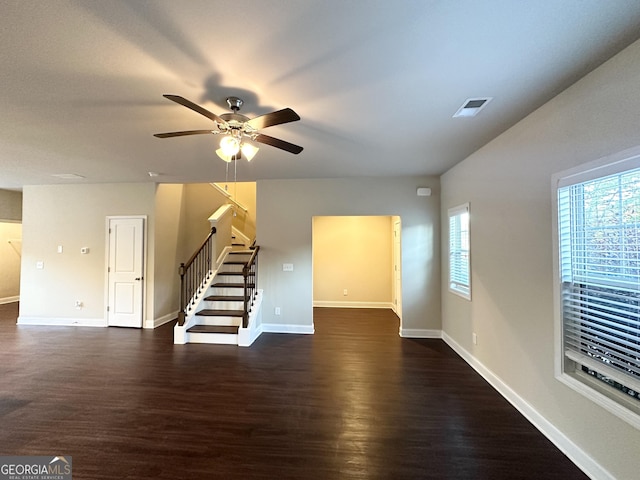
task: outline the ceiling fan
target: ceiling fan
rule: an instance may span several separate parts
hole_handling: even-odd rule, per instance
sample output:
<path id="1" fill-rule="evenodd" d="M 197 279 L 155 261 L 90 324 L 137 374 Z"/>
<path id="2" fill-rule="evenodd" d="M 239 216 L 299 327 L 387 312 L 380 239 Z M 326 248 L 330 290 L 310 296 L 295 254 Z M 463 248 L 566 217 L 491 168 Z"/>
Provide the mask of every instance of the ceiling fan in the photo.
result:
<path id="1" fill-rule="evenodd" d="M 217 115 L 198 105 L 180 96 L 165 94 L 164 97 L 188 108 L 208 118 L 214 122 L 216 128 L 208 130 L 194 130 L 160 133 L 154 134 L 155 137 L 161 138 L 205 134 L 220 134 L 224 135 L 221 140 L 220 147 L 216 152 L 222 159 L 228 162 L 242 158 L 242 153 L 250 161 L 259 149 L 243 140 L 247 139 L 278 148 L 297 155 L 302 151 L 303 147 L 260 133 L 259 130 L 272 126 L 300 120 L 299 116 L 293 109 L 287 108 L 266 114 L 250 119 L 246 116 L 239 113 L 243 100 L 234 96 L 229 96 L 226 100 L 231 112 Z"/>

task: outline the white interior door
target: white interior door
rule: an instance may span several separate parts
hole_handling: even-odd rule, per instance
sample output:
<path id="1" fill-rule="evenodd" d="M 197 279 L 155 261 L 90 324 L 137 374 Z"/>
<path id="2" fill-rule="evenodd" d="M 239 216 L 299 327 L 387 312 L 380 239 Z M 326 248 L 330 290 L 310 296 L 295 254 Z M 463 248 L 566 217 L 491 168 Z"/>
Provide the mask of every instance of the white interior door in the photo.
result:
<path id="1" fill-rule="evenodd" d="M 143 276 L 144 258 L 144 218 L 109 218 L 108 290 L 108 325 L 113 326 L 141 328 L 143 311 L 143 290 L 144 280 Z"/>

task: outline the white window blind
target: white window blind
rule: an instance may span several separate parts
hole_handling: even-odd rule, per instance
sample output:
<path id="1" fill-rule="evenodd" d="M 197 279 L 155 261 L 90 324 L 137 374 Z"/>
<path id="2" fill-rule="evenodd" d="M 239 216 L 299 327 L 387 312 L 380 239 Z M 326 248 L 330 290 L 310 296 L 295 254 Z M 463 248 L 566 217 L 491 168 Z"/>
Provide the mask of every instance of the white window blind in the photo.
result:
<path id="1" fill-rule="evenodd" d="M 471 299 L 470 266 L 470 246 L 469 223 L 469 204 L 459 206 L 448 210 L 449 219 L 449 290 L 462 296 L 467 299 Z"/>
<path id="2" fill-rule="evenodd" d="M 558 240 L 561 286 L 563 355 L 583 371 L 638 399 L 640 387 L 640 169 L 635 169 L 558 188 Z"/>

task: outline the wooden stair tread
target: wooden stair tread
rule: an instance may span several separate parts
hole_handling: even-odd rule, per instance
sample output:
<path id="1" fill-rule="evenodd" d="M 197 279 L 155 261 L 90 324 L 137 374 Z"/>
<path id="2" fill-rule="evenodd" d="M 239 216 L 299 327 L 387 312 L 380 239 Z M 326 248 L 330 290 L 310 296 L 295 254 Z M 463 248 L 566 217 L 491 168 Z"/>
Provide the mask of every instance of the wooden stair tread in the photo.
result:
<path id="1" fill-rule="evenodd" d="M 247 263 L 244 261 L 236 261 L 232 260 L 230 261 L 226 261 L 222 264 L 227 265 L 244 265 Z"/>
<path id="2" fill-rule="evenodd" d="M 214 287 L 238 288 L 244 288 L 244 284 L 242 283 L 231 283 L 219 282 L 212 285 Z M 248 284 L 247 287 L 250 288 L 255 288 L 255 284 Z"/>
<path id="3" fill-rule="evenodd" d="M 187 330 L 188 332 L 193 333 L 209 333 L 232 334 L 238 334 L 239 327 L 235 326 L 221 326 L 199 325 L 195 325 Z"/>
<path id="4" fill-rule="evenodd" d="M 220 271 L 216 274 L 221 275 L 238 276 L 242 276 L 244 272 L 240 271 Z"/>
<path id="5" fill-rule="evenodd" d="M 196 311 L 196 315 L 203 316 L 220 316 L 241 317 L 245 314 L 243 310 L 226 310 L 208 309 L 204 309 L 197 312 Z"/>

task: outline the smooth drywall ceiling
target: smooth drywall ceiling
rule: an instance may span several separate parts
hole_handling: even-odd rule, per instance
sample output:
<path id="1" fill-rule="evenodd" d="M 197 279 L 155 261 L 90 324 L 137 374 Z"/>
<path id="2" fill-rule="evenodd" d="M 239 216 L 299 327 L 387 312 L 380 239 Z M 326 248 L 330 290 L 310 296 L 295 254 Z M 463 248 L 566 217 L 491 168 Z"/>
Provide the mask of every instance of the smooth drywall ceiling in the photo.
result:
<path id="1" fill-rule="evenodd" d="M 640 94 L 640 41 L 628 48 L 441 177 L 443 242 L 447 241 L 446 211 L 449 207 L 470 201 L 472 302 L 448 293 L 445 274 L 442 279 L 442 307 L 444 332 L 505 384 L 512 391 L 559 430 L 564 444 L 569 441 L 581 449 L 587 462 L 594 461 L 611 474 L 611 478 L 627 479 L 636 478 L 640 469 L 640 432 L 558 381 L 554 377 L 554 325 L 552 219 L 552 174 L 640 144 Z M 448 257 L 443 255 L 443 273 L 448 269 Z M 472 341 L 472 333 L 477 333 L 477 346 Z"/>
<path id="2" fill-rule="evenodd" d="M 313 300 L 316 305 L 377 307 L 390 309 L 392 297 L 392 229 L 390 216 L 332 216 L 330 217 L 314 217 L 312 229 L 313 257 Z"/>
<path id="3" fill-rule="evenodd" d="M 440 329 L 440 305 L 439 180 L 435 177 L 393 177 L 389 178 L 368 178 L 293 180 L 266 180 L 257 182 L 257 230 L 260 247 L 259 288 L 264 288 L 263 323 L 299 327 L 310 330 L 313 324 L 312 259 L 312 217 L 317 216 L 379 216 L 400 215 L 402 223 L 402 285 L 403 307 L 402 328 L 426 332 Z M 417 197 L 416 187 L 431 187 L 433 194 L 429 197 Z M 294 271 L 282 271 L 285 263 L 294 264 Z M 273 309 L 280 307 L 281 315 L 276 316 Z"/>
<path id="4" fill-rule="evenodd" d="M 6 303 L 10 301 L 17 301 L 20 293 L 20 265 L 22 245 L 22 226 L 20 223 L 0 222 L 0 303 Z"/>

